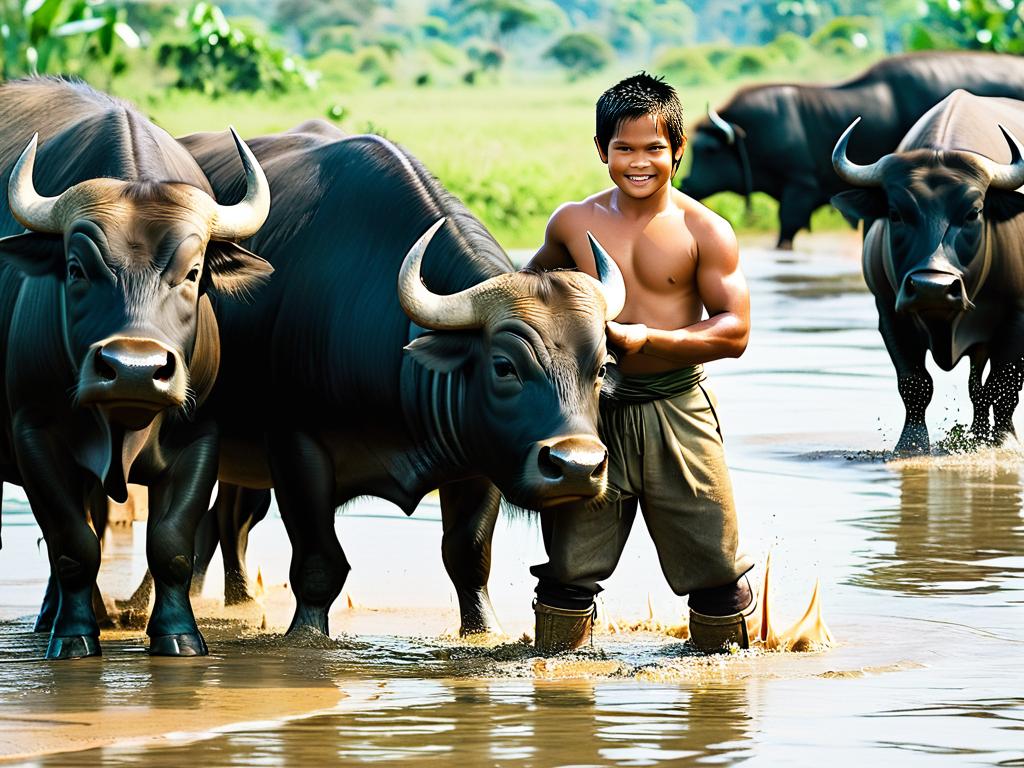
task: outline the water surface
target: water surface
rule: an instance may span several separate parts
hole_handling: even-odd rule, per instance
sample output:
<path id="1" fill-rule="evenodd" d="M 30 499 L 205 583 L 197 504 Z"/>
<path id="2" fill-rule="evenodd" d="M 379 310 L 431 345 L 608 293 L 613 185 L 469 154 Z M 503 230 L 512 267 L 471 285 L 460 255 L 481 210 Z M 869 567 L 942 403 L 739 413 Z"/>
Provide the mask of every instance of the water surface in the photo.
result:
<path id="1" fill-rule="evenodd" d="M 213 653 L 205 660 L 149 659 L 139 630 L 104 633 L 104 658 L 59 664 L 39 661 L 46 642 L 29 631 L 45 578 L 45 555 L 19 489 L 5 486 L 0 605 L 0 755 L 36 765 L 308 765 L 340 760 L 348 763 L 533 766 L 735 764 L 1024 765 L 1024 695 L 1020 683 L 1024 658 L 1024 522 L 1021 515 L 1021 454 L 1015 445 L 971 454 L 888 461 L 903 419 L 891 366 L 877 332 L 873 303 L 859 276 L 858 242 L 853 236 L 804 236 L 794 254 L 776 253 L 755 240 L 743 244 L 743 264 L 751 285 L 754 331 L 744 357 L 708 366 L 719 400 L 745 545 L 761 560 L 772 550 L 774 604 L 782 626 L 800 616 L 816 578 L 822 581 L 825 616 L 839 645 L 826 653 L 694 657 L 683 642 L 659 630 L 681 624 L 686 607 L 664 584 L 650 540 L 640 522 L 602 599 L 603 628 L 583 653 L 558 660 L 538 660 L 516 637 L 532 629 L 530 565 L 544 559 L 536 527 L 503 519 L 496 536 L 492 595 L 507 637 L 494 647 L 457 641 L 454 598 L 439 559 L 440 525 L 436 499 L 428 498 L 411 520 L 383 501 L 361 500 L 339 514 L 336 525 L 354 571 L 331 618 L 334 640 L 294 644 L 279 637 L 291 614 L 283 528 L 275 512 L 253 532 L 249 565 L 265 584 L 260 607 L 230 611 L 221 608 L 216 565 L 197 609 Z M 143 531 L 136 529 L 108 538 L 101 584 L 109 599 L 127 596 L 143 572 Z M 934 439 L 968 419 L 965 367 L 948 374 L 935 371 L 936 395 L 928 416 Z"/>

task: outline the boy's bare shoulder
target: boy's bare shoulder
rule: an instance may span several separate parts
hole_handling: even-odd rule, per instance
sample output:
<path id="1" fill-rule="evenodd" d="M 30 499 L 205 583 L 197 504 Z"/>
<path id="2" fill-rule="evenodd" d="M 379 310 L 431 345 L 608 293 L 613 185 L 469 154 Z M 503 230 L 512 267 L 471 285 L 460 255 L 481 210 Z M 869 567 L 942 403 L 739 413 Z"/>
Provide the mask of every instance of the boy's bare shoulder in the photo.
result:
<path id="1" fill-rule="evenodd" d="M 570 230 L 577 230 L 588 227 L 596 215 L 609 208 L 610 202 L 611 190 L 604 190 L 579 201 L 565 202 L 555 210 L 550 219 L 549 226 L 553 226 L 559 229 L 566 228 Z"/>
<path id="2" fill-rule="evenodd" d="M 730 223 L 724 218 L 708 208 L 698 201 L 677 190 L 673 190 L 673 200 L 677 207 L 684 213 L 687 227 L 693 236 L 699 251 L 711 248 L 717 250 L 723 248 L 732 251 L 737 250 L 737 241 L 735 233 Z"/>

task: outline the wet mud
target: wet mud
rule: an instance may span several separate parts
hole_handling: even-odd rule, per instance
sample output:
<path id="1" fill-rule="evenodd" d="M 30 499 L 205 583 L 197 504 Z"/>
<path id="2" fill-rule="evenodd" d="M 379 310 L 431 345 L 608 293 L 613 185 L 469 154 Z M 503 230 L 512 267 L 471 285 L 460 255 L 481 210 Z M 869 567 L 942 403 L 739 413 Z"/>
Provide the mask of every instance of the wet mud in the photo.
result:
<path id="1" fill-rule="evenodd" d="M 707 366 L 718 398 L 745 548 L 756 556 L 761 615 L 750 627 L 758 647 L 709 657 L 695 654 L 685 638 L 686 603 L 669 592 L 643 524 L 638 522 L 615 575 L 606 583 L 592 645 L 556 659 L 538 658 L 523 637 L 532 631 L 530 565 L 544 560 L 538 527 L 518 516 L 504 517 L 496 532 L 491 592 L 505 635 L 458 639 L 455 600 L 440 560 L 440 521 L 436 498 L 428 498 L 411 519 L 384 502 L 362 499 L 339 514 L 336 527 L 354 571 L 331 615 L 332 636 L 283 637 L 293 606 L 287 586 L 288 553 L 276 508 L 252 533 L 248 568 L 263 580 L 257 603 L 225 609 L 216 559 L 196 609 L 212 655 L 196 660 L 149 658 L 140 624 L 103 631 L 103 658 L 59 664 L 40 661 L 47 639 L 30 631 L 46 575 L 45 552 L 19 489 L 5 487 L 0 604 L 0 759 L 35 765 L 300 765 L 346 763 L 529 766 L 739 764 L 1023 765 L 1024 702 L 1019 683 L 1024 647 L 1024 539 L 1022 453 L 1017 444 L 977 448 L 958 440 L 969 413 L 964 366 L 947 375 L 932 368 L 937 390 L 929 414 L 933 455 L 902 459 L 891 454 L 903 419 L 893 373 L 876 328 L 873 303 L 859 277 L 859 243 L 852 234 L 803 237 L 794 253 L 774 253 L 758 241 L 744 242 L 742 257 L 752 294 L 754 332 L 745 357 Z M 115 619 L 144 572 L 144 530 L 139 526 L 115 529 L 105 543 L 101 588 Z M 798 654 L 800 636 L 818 638 Z"/>

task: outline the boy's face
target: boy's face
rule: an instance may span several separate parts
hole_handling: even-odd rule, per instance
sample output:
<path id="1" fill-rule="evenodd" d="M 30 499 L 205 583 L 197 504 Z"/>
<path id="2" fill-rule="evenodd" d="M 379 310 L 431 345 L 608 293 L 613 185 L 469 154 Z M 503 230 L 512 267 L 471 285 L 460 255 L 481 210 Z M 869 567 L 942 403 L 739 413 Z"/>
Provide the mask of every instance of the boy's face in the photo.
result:
<path id="1" fill-rule="evenodd" d="M 602 161 L 608 165 L 610 178 L 623 193 L 635 198 L 642 199 L 650 196 L 671 182 L 674 163 L 682 156 L 682 146 L 673 154 L 669 137 L 664 124 L 653 116 L 645 116 L 622 121 L 618 130 L 609 143 L 607 155 L 597 146 Z"/>

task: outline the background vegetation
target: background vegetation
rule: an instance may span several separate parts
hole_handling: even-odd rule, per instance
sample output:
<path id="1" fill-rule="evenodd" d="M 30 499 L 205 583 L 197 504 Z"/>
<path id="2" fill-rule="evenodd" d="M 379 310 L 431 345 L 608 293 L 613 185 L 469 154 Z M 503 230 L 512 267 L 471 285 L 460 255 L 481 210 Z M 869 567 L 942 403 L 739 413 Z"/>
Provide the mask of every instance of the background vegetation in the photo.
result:
<path id="1" fill-rule="evenodd" d="M 38 71 L 76 75 L 138 103 L 174 135 L 235 125 L 245 136 L 286 129 L 312 116 L 331 120 L 348 132 L 378 132 L 407 146 L 510 247 L 537 246 L 549 213 L 562 201 L 584 197 L 609 183 L 591 143 L 594 100 L 610 82 L 644 68 L 663 74 L 680 90 L 691 126 L 710 104 L 719 104 L 742 84 L 769 80 L 828 81 L 849 77 L 883 56 L 907 50 L 967 48 L 1024 53 L 1024 0 L 551 0 L 230 0 L 184 4 L 162 0 L 0 0 L 0 38 L 4 79 Z M 774 229 L 775 202 L 758 194 L 749 213 L 737 196 L 725 194 L 708 202 L 741 229 Z M 814 226 L 842 226 L 837 216 L 824 210 L 815 218 Z"/>

